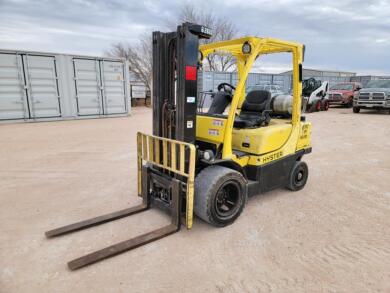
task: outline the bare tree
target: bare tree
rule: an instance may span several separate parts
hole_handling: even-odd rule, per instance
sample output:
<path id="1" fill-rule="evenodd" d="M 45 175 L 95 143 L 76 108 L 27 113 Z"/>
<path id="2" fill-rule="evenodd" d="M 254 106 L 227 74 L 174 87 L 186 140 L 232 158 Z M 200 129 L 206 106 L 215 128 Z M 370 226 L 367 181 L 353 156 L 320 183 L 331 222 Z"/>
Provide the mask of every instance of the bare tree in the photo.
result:
<path id="1" fill-rule="evenodd" d="M 125 58 L 129 64 L 129 72 L 138 80 L 145 84 L 147 90 L 151 91 L 152 75 L 152 38 L 151 33 L 142 35 L 137 43 L 132 44 L 120 42 L 114 43 L 109 51 L 105 52 L 107 56 Z M 213 30 L 213 35 L 209 40 L 202 39 L 200 43 L 207 43 L 232 39 L 236 35 L 237 31 L 234 25 L 230 21 L 217 16 L 211 12 L 197 10 L 193 5 L 185 5 L 182 9 L 175 23 L 166 23 L 173 30 L 175 31 L 178 23 L 187 22 L 197 23 L 208 27 Z M 216 54 L 210 54 L 206 59 L 206 68 L 213 71 L 231 71 L 235 70 L 235 61 L 233 56 L 224 52 L 216 52 Z"/>
<path id="2" fill-rule="evenodd" d="M 138 80 L 145 84 L 149 92 L 151 90 L 152 68 L 152 39 L 151 34 L 147 35 L 142 35 L 139 40 L 137 44 L 132 44 L 119 42 L 112 45 L 110 50 L 106 52 L 106 55 L 113 57 L 119 57 L 124 58 L 128 61 L 129 65 L 129 70 L 132 75 Z"/>
<path id="3" fill-rule="evenodd" d="M 177 20 L 178 23 L 187 22 L 200 24 L 208 27 L 212 29 L 213 33 L 212 37 L 209 39 L 202 39 L 200 43 L 210 43 L 220 41 L 229 40 L 235 37 L 238 31 L 231 21 L 218 16 L 214 13 L 210 11 L 201 11 L 189 4 L 183 7 Z M 214 71 L 231 71 L 236 70 L 234 57 L 230 54 L 223 52 L 216 52 L 216 54 L 211 54 L 207 56 L 206 61 L 207 69 Z M 168 23 L 168 25 L 171 29 L 175 29 L 176 24 Z"/>

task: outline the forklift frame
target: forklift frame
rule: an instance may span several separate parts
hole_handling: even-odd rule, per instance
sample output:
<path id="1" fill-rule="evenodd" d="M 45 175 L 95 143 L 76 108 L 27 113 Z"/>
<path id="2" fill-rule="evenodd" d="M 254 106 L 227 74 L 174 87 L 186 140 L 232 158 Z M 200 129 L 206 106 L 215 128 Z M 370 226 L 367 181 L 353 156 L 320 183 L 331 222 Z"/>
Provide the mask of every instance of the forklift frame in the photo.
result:
<path id="1" fill-rule="evenodd" d="M 310 149 L 310 123 L 302 123 L 300 115 L 302 68 L 304 45 L 270 38 L 249 37 L 199 46 L 199 38 L 210 36 L 210 30 L 202 26 L 188 23 L 178 26 L 176 32 L 165 33 L 153 32 L 153 77 L 155 85 L 153 91 L 153 136 L 137 132 L 137 183 L 138 195 L 142 197 L 142 204 L 137 206 L 69 225 L 46 232 L 47 237 L 54 237 L 84 229 L 145 211 L 154 206 L 160 207 L 169 211 L 171 215 L 171 224 L 83 256 L 68 263 L 69 269 L 74 270 L 165 237 L 180 230 L 183 216 L 185 225 L 189 229 L 193 226 L 194 203 L 194 183 L 196 174 L 208 166 L 200 155 L 205 154 L 202 149 L 197 150 L 195 145 L 200 141 L 212 140 L 209 125 L 221 128 L 217 139 L 222 148 L 222 158 L 209 164 L 224 164 L 245 174 L 252 174 L 253 180 L 246 179 L 246 192 L 255 193 L 260 190 L 261 184 L 265 179 L 259 180 L 259 168 L 276 163 L 268 172 L 271 177 L 283 167 L 284 173 L 291 168 L 292 164 Z M 238 157 L 232 150 L 232 139 L 234 119 L 245 99 L 245 83 L 250 70 L 258 55 L 282 52 L 291 52 L 293 57 L 293 103 L 292 108 L 291 131 L 288 136 L 282 137 L 279 130 L 283 130 L 280 125 L 273 126 L 274 132 L 278 134 L 272 138 L 266 131 L 256 136 L 269 138 L 269 141 L 278 142 L 280 146 L 272 148 L 270 152 L 254 155 L 248 152 L 245 156 Z M 198 48 L 203 59 L 210 54 L 221 51 L 231 53 L 237 60 L 239 81 L 231 103 L 227 118 L 197 116 L 197 66 L 203 60 L 198 60 Z M 244 46 L 249 46 L 250 50 L 245 52 Z"/>

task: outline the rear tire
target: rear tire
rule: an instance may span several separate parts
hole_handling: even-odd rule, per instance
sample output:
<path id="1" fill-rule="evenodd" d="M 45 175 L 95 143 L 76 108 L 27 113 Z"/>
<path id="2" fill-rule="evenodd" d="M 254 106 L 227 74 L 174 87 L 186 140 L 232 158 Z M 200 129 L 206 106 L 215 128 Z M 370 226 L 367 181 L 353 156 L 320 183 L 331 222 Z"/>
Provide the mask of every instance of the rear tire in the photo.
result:
<path id="1" fill-rule="evenodd" d="M 202 170 L 195 179 L 195 201 L 194 210 L 196 215 L 203 220 L 217 227 L 223 227 L 233 223 L 239 216 L 244 208 L 246 201 L 246 182 L 242 174 L 230 168 L 219 166 L 211 166 Z"/>
<path id="2" fill-rule="evenodd" d="M 308 173 L 309 173 L 307 164 L 305 162 L 301 161 L 296 161 L 293 167 L 290 172 L 287 188 L 293 191 L 297 191 L 303 189 L 307 181 L 308 177 Z"/>
<path id="3" fill-rule="evenodd" d="M 329 101 L 326 99 L 324 99 L 321 104 L 321 110 L 324 111 L 328 111 L 329 107 Z"/>
<path id="4" fill-rule="evenodd" d="M 356 107 L 353 107 L 353 113 L 359 113 L 360 112 L 360 108 Z"/>
<path id="5" fill-rule="evenodd" d="M 317 112 L 321 111 L 322 105 L 321 100 L 319 100 L 314 104 L 315 106 L 315 111 Z"/>

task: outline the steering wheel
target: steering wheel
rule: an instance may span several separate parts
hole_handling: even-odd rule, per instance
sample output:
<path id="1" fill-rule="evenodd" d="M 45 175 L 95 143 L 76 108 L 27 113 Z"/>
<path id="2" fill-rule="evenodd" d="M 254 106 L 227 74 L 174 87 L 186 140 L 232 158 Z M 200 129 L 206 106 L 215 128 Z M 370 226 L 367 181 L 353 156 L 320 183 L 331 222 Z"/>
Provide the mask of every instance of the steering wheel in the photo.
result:
<path id="1" fill-rule="evenodd" d="M 232 85 L 228 83 L 220 83 L 217 88 L 219 92 L 220 91 L 223 89 L 225 93 L 226 92 L 232 94 L 233 90 L 237 89 Z"/>

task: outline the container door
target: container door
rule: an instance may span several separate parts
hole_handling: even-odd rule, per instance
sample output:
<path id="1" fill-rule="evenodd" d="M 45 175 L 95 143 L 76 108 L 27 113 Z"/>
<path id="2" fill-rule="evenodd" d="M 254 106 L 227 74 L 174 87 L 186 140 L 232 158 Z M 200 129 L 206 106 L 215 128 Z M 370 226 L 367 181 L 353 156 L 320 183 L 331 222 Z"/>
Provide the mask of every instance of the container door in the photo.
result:
<path id="1" fill-rule="evenodd" d="M 78 111 L 78 115 L 82 116 L 91 115 L 98 115 L 103 114 L 102 103 L 102 92 L 100 77 L 99 61 L 95 60 L 87 59 L 73 59 L 74 67 L 74 73 L 75 87 L 77 101 Z"/>
<path id="2" fill-rule="evenodd" d="M 0 53 L 0 120 L 11 119 L 25 119 L 29 118 L 29 113 L 27 101 L 25 82 L 23 71 L 22 58 L 19 54 L 15 54 Z"/>
<path id="3" fill-rule="evenodd" d="M 29 102 L 31 118 L 39 118 L 60 117 L 61 113 L 57 80 L 57 74 L 55 57 L 49 56 L 27 55 L 23 55 L 27 89 L 27 93 Z"/>
<path id="4" fill-rule="evenodd" d="M 104 107 L 104 114 L 121 114 L 127 112 L 127 107 L 125 89 L 124 65 L 122 62 L 108 61 L 102 61 L 100 63 L 103 91 L 104 101 L 103 99 Z"/>

